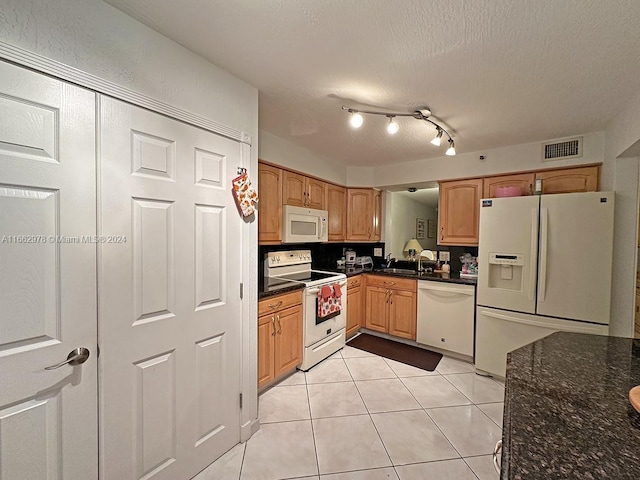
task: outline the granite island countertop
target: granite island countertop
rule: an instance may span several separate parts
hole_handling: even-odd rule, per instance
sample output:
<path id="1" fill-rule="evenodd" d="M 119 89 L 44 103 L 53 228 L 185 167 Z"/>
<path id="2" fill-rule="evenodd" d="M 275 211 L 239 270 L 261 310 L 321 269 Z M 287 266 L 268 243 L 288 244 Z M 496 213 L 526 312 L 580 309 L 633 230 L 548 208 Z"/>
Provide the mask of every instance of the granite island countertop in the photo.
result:
<path id="1" fill-rule="evenodd" d="M 502 480 L 595 479 L 640 479 L 640 414 L 631 407 L 628 398 L 629 389 L 640 384 L 640 340 L 614 337 L 558 332 L 514 351 L 508 354 L 503 425 Z"/>

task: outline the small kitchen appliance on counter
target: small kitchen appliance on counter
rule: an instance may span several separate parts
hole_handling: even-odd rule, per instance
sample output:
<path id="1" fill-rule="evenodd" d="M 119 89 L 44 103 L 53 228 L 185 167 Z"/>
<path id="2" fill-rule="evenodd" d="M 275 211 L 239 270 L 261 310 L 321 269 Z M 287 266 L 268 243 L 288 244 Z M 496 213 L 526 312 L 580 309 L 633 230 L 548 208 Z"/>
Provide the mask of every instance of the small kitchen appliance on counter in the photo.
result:
<path id="1" fill-rule="evenodd" d="M 301 284 L 305 286 L 303 293 L 303 359 L 300 369 L 305 371 L 345 346 L 347 297 L 346 286 L 346 275 L 342 273 L 320 271 L 311 269 L 312 258 L 310 250 L 293 250 L 272 252 L 267 253 L 264 264 L 265 281 L 279 280 Z M 319 314 L 318 304 L 319 292 L 326 290 L 325 286 L 334 289 L 339 289 L 341 306 L 337 314 L 323 316 Z"/>
<path id="2" fill-rule="evenodd" d="M 373 261 L 371 256 L 359 256 L 355 258 L 355 266 L 363 267 L 368 266 L 373 266 Z"/>
<path id="3" fill-rule="evenodd" d="M 351 266 L 355 265 L 356 259 L 356 253 L 354 250 L 348 249 L 345 252 L 345 262 L 346 266 Z"/>

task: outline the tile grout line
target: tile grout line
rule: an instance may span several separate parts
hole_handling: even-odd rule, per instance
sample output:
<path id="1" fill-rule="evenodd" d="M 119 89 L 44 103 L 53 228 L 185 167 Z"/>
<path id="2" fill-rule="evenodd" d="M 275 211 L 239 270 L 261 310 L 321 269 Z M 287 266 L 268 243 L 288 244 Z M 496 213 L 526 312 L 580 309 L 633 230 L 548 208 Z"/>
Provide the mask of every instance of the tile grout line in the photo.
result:
<path id="1" fill-rule="evenodd" d="M 364 406 L 377 434 L 384 449 L 387 455 L 392 468 L 398 479 L 401 478 L 390 455 L 388 450 L 376 425 L 372 417 L 368 407 L 361 393 L 354 378 L 354 384 Z M 389 367 L 394 374 L 399 379 L 395 371 L 384 361 L 384 357 L 377 356 L 380 358 L 383 358 L 384 363 Z M 350 375 L 351 373 L 349 369 Z"/>
<path id="2" fill-rule="evenodd" d="M 318 478 L 320 478 L 320 474 L 318 454 L 317 446 L 315 437 L 315 433 L 312 413 L 311 410 L 311 403 L 309 395 L 308 384 L 306 381 L 306 371 L 305 374 L 305 388 L 307 395 L 307 401 L 309 412 L 309 417 L 311 426 L 311 430 L 314 447 L 315 456 L 316 460 L 316 467 L 318 475 Z"/>

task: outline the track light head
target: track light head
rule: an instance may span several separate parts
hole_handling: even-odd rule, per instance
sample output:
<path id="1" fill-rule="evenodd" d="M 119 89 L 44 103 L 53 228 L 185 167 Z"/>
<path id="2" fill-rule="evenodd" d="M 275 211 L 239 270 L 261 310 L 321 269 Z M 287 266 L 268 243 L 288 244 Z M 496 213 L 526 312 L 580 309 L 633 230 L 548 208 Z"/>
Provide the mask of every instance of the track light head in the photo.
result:
<path id="1" fill-rule="evenodd" d="M 451 139 L 448 140 L 449 144 L 449 147 L 446 152 L 446 155 L 451 156 L 457 155 L 456 154 L 454 141 Z"/>
<path id="2" fill-rule="evenodd" d="M 388 116 L 389 120 L 389 122 L 387 126 L 387 132 L 392 135 L 396 134 L 399 130 L 399 125 L 393 120 L 394 116 L 389 115 L 391 116 Z"/>
<path id="3" fill-rule="evenodd" d="M 353 128 L 358 128 L 362 126 L 364 120 L 363 115 L 356 111 L 352 111 L 351 113 L 350 124 Z"/>
<path id="4" fill-rule="evenodd" d="M 443 134 L 443 130 L 441 128 L 437 128 L 437 133 L 435 137 L 430 141 L 430 143 L 436 146 L 440 146 L 441 144 L 441 139 Z"/>

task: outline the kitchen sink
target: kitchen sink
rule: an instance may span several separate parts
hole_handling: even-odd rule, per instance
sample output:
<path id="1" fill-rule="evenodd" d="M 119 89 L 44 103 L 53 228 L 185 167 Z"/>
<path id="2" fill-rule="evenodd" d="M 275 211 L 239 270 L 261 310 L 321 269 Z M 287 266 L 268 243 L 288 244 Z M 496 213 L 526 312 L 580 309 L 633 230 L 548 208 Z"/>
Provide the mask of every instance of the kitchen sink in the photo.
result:
<path id="1" fill-rule="evenodd" d="M 417 275 L 417 271 L 416 270 L 397 268 L 385 268 L 387 269 L 383 269 L 377 270 L 377 272 L 382 273 L 391 273 L 395 274 L 412 275 Z"/>

